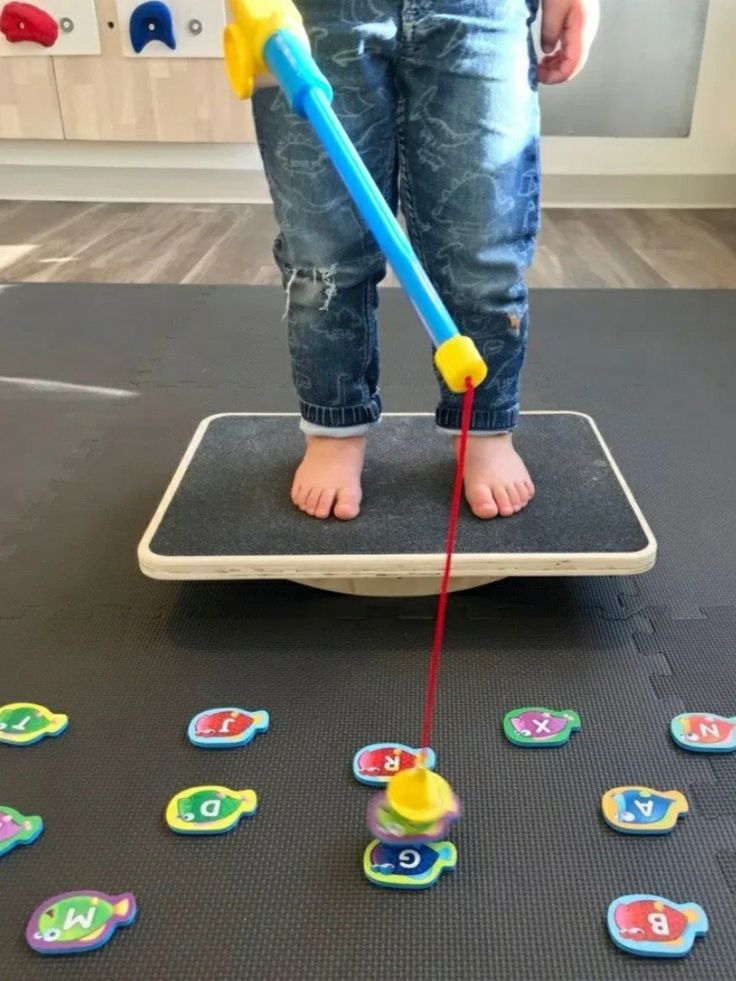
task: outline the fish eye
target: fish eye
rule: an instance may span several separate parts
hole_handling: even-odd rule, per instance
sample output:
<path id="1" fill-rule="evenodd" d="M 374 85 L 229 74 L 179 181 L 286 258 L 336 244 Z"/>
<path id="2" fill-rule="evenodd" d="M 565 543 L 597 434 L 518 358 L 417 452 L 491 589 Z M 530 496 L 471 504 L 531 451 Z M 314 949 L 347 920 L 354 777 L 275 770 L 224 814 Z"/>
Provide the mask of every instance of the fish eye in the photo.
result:
<path id="1" fill-rule="evenodd" d="M 195 818 L 194 814 L 190 812 L 187 812 L 182 815 L 182 819 L 186 821 L 193 821 Z"/>
<path id="2" fill-rule="evenodd" d="M 49 942 L 53 942 L 59 939 L 61 935 L 61 930 L 57 928 L 51 928 L 43 933 L 42 937 L 44 941 Z"/>

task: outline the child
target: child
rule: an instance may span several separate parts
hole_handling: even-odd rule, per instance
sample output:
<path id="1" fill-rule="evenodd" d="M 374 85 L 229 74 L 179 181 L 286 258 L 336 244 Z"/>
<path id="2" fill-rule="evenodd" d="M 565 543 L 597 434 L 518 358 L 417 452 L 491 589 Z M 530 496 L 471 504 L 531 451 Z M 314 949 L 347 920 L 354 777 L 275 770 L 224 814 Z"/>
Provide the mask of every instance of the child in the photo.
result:
<path id="1" fill-rule="evenodd" d="M 512 516 L 531 500 L 535 487 L 511 439 L 519 414 L 519 379 L 527 342 L 527 292 L 523 276 L 533 256 L 539 218 L 539 119 L 536 84 L 565 82 L 582 68 L 598 22 L 598 0 L 542 0 L 542 58 L 537 66 L 529 29 L 541 0 L 297 0 L 318 64 L 335 88 L 334 109 L 392 208 L 402 207 L 412 244 L 461 331 L 472 337 L 489 367 L 488 379 L 476 390 L 465 476 L 465 495 L 477 517 Z M 264 87 L 253 96 L 256 128 L 280 231 L 274 247 L 287 295 L 287 317 L 293 378 L 299 398 L 307 450 L 292 482 L 291 501 L 309 516 L 350 520 L 359 514 L 366 436 L 380 417 L 377 285 L 386 273 L 383 257 L 308 123 L 291 114 L 281 93 Z M 441 385 L 436 424 L 452 435 L 459 431 L 462 398 Z"/>

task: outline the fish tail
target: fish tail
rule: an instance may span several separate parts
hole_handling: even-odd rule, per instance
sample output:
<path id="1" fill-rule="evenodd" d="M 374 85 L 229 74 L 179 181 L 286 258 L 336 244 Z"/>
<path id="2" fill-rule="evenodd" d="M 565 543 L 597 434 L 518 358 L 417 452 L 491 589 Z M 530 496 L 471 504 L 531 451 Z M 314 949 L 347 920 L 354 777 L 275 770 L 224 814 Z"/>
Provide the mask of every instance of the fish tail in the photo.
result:
<path id="1" fill-rule="evenodd" d="M 671 799 L 679 805 L 682 812 L 687 813 L 689 809 L 689 804 L 687 799 L 684 794 L 678 791 L 672 793 Z"/>
<path id="2" fill-rule="evenodd" d="M 62 714 L 52 715 L 49 721 L 49 725 L 48 730 L 51 732 L 56 732 L 67 724 L 68 720 L 67 716 Z"/>
<path id="3" fill-rule="evenodd" d="M 708 926 L 707 916 L 702 908 L 695 904 L 689 904 L 684 906 L 680 907 L 681 911 L 691 925 L 699 927 L 702 930 L 707 930 Z"/>
<path id="4" fill-rule="evenodd" d="M 132 901 L 130 896 L 126 895 L 127 896 L 120 897 L 113 907 L 114 914 L 119 918 L 124 919 L 128 917 L 131 911 Z"/>
<path id="5" fill-rule="evenodd" d="M 253 719 L 256 724 L 260 726 L 268 726 L 270 721 L 269 713 L 266 711 L 260 711 L 253 714 Z"/>
<path id="6" fill-rule="evenodd" d="M 438 846 L 437 845 L 436 850 L 438 857 L 445 861 L 451 868 L 455 866 L 457 854 L 455 846 L 452 842 L 447 841 Z"/>
<path id="7" fill-rule="evenodd" d="M 252 812 L 256 809 L 258 801 L 256 792 L 250 789 L 245 789 L 237 792 L 241 800 L 241 811 L 248 813 Z"/>

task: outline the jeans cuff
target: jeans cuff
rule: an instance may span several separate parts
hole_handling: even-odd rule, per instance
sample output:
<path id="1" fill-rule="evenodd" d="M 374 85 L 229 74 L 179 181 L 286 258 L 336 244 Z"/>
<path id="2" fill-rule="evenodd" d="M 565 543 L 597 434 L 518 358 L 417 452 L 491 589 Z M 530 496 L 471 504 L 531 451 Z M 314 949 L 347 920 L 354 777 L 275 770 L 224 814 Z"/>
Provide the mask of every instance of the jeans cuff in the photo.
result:
<path id="1" fill-rule="evenodd" d="M 344 427 L 331 427 L 321 426 L 309 422 L 302 417 L 299 428 L 306 436 L 317 436 L 333 438 L 347 438 L 367 435 L 380 421 L 380 419 L 373 423 L 367 423 L 354 426 Z"/>
<path id="2" fill-rule="evenodd" d="M 492 437 L 511 433 L 512 429 L 500 429 L 498 430 L 472 430 L 467 434 L 471 437 L 483 438 L 484 437 Z M 444 435 L 455 437 L 460 436 L 462 432 L 460 428 L 456 430 L 444 427 L 438 427 L 438 430 Z"/>
<path id="3" fill-rule="evenodd" d="M 300 409 L 302 417 L 301 430 L 309 434 L 327 435 L 337 437 L 344 436 L 361 435 L 380 419 L 382 406 L 379 394 L 375 393 L 369 398 L 368 402 L 351 406 L 322 406 L 300 400 Z"/>
<path id="4" fill-rule="evenodd" d="M 519 405 L 509 409 L 501 410 L 473 409 L 471 416 L 470 431 L 473 435 L 496 435 L 509 432 L 514 429 L 518 422 L 519 416 Z M 436 423 L 438 428 L 449 431 L 453 434 L 457 434 L 461 431 L 462 419 L 462 407 L 440 406 L 436 412 Z"/>

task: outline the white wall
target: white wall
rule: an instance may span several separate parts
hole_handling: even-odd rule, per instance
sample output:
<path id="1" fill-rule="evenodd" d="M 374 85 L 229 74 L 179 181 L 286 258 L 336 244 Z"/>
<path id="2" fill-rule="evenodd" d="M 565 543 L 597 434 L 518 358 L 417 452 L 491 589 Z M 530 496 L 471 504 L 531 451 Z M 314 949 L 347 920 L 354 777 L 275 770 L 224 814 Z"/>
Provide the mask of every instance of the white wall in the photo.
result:
<path id="1" fill-rule="evenodd" d="M 691 133 L 688 139 L 626 139 L 563 137 L 546 137 L 543 142 L 546 205 L 649 205 L 736 206 L 736 78 L 734 48 L 736 41 L 736 0 L 711 0 Z M 0 173 L 2 196 L 16 198 L 234 201 L 268 199 L 256 147 L 240 145 L 98 143 L 39 141 L 6 141 L 0 145 Z"/>
<path id="2" fill-rule="evenodd" d="M 544 158 L 545 172 L 551 174 L 590 174 L 613 175 L 638 174 L 736 174 L 736 0 L 711 0 L 705 34 L 691 133 L 689 139 L 633 139 L 549 137 L 544 140 Z M 611 4 L 616 0 L 602 0 L 603 4 Z"/>

